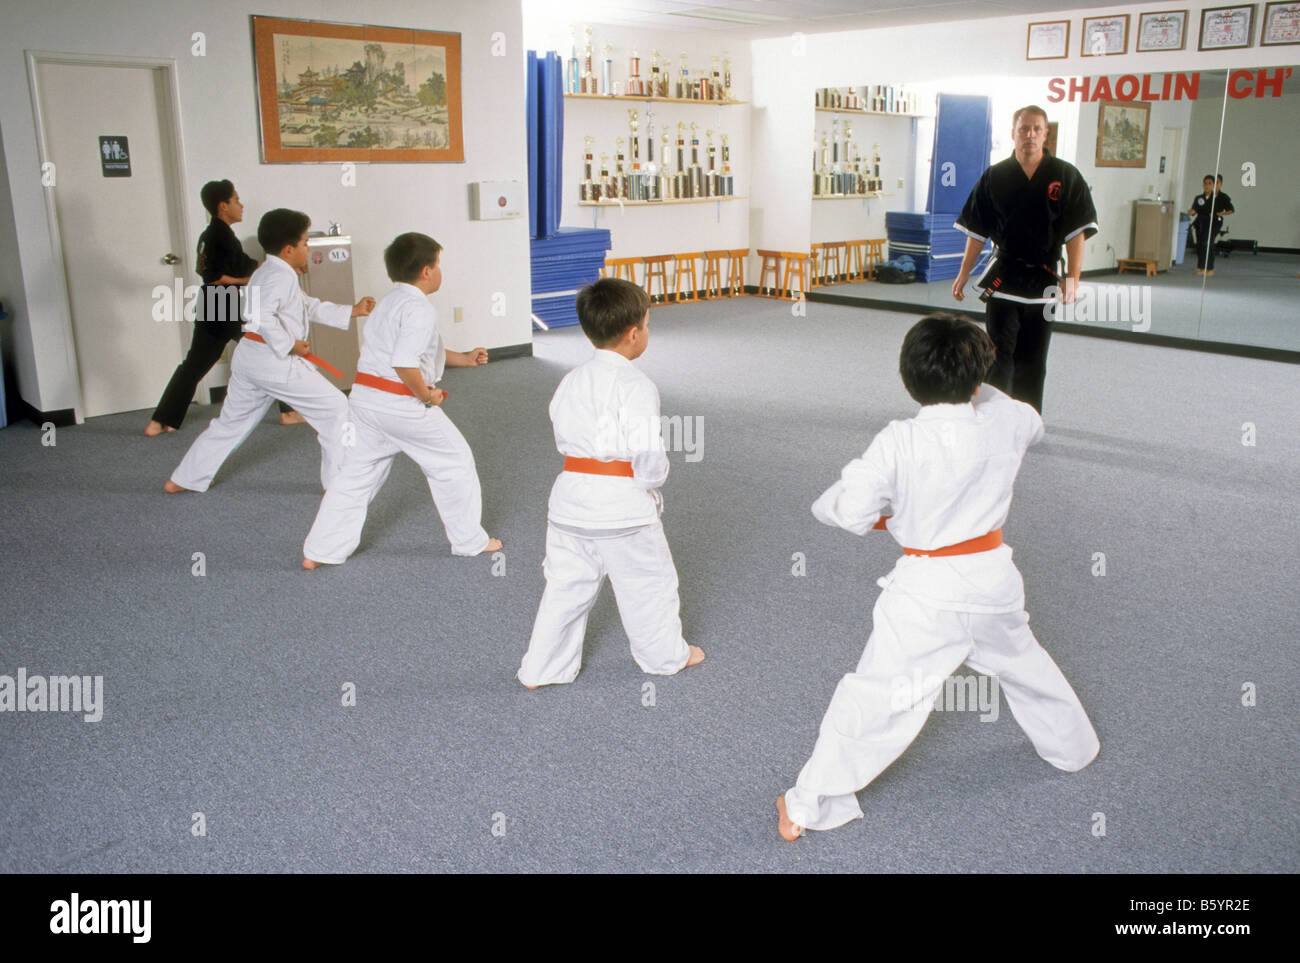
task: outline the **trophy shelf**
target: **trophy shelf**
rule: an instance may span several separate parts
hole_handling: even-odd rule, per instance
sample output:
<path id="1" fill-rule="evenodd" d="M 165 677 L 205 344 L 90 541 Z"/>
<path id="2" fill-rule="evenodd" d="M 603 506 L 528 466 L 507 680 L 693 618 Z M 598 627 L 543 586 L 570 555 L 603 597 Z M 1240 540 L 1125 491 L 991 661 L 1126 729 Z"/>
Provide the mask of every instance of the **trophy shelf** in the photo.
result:
<path id="1" fill-rule="evenodd" d="M 577 205 L 587 207 L 603 207 L 607 208 L 637 206 L 659 206 L 679 204 L 693 204 L 732 201 L 745 199 L 743 195 L 717 195 L 717 196 L 697 198 L 683 198 L 649 201 L 639 201 L 621 200 L 579 201 Z"/>
<path id="2" fill-rule="evenodd" d="M 895 194 L 882 192 L 868 192 L 863 194 L 840 194 L 818 195 L 811 195 L 813 200 L 861 200 L 896 196 Z"/>
<path id="3" fill-rule="evenodd" d="M 841 113 L 864 114 L 871 117 L 933 117 L 933 114 L 923 113 L 903 113 L 899 110 L 864 110 L 860 108 L 838 107 L 814 107 L 817 113 Z"/>
<path id="4" fill-rule="evenodd" d="M 562 96 L 567 99 L 583 99 L 611 101 L 657 102 L 696 106 L 722 106 L 745 105 L 748 101 L 706 100 L 649 96 L 586 94 L 574 94 L 566 93 Z"/>

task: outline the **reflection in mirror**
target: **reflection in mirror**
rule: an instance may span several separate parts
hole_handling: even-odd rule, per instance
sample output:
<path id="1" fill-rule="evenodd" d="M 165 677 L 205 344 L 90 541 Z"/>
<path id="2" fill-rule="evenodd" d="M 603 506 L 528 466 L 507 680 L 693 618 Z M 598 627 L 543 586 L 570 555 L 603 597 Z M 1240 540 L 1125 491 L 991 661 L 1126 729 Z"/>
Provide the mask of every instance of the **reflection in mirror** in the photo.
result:
<path id="1" fill-rule="evenodd" d="M 1300 153 L 1300 68 L 1253 68 L 1223 72 L 1226 81 L 1194 104 L 1194 124 L 1200 115 L 1222 119 L 1223 133 L 1217 156 L 1208 152 L 1190 154 L 1185 185 L 1212 172 L 1223 178 L 1214 210 L 1230 205 L 1213 237 L 1213 273 L 1205 276 L 1206 291 L 1200 314 L 1199 336 L 1204 340 L 1300 351 L 1300 326 L 1296 319 L 1300 280 L 1300 170 L 1295 162 Z"/>
<path id="2" fill-rule="evenodd" d="M 1091 188 L 1100 229 L 1086 244 L 1079 302 L 1056 311 L 1059 322 L 1187 339 L 1225 341 L 1296 350 L 1295 326 L 1282 324 L 1283 300 L 1294 299 L 1294 289 L 1272 291 L 1249 322 L 1227 324 L 1221 312 L 1201 311 L 1209 275 L 1198 274 L 1194 206 L 1204 173 L 1223 170 L 1236 213 L 1218 212 L 1226 225 L 1216 250 L 1248 240 L 1242 210 L 1254 211 L 1249 231 L 1263 236 L 1250 273 L 1237 250 L 1217 255 L 1209 291 L 1224 281 L 1225 259 L 1241 274 L 1239 297 L 1257 296 L 1249 276 L 1291 280 L 1300 248 L 1300 216 L 1293 184 L 1278 184 L 1271 205 L 1256 205 L 1247 173 L 1268 169 L 1281 181 L 1295 167 L 1291 158 L 1300 156 L 1292 74 L 1272 69 L 1074 78 L 972 78 L 903 87 L 921 106 L 918 117 L 851 116 L 820 109 L 815 112 L 813 163 L 814 192 L 820 188 L 824 140 L 830 146 L 849 123 L 857 147 L 879 144 L 882 198 L 814 199 L 811 238 L 823 261 L 836 242 L 887 237 L 886 212 L 925 211 L 933 159 L 935 99 L 940 92 L 987 96 L 992 120 L 990 165 L 1011 154 L 1011 117 L 1018 107 L 1037 102 L 1049 112 L 1049 150 L 1078 167 Z M 914 283 L 885 284 L 881 275 L 819 288 L 812 296 L 870 304 L 980 310 L 972 289 L 962 305 L 952 300 L 951 283 L 961 250 L 924 249 L 896 236 L 884 247 L 887 258 L 924 251 L 927 267 Z M 852 103 L 848 88 L 815 92 L 816 103 Z M 1218 144 L 1226 89 L 1229 93 L 1223 158 Z M 841 250 L 841 278 L 855 263 Z"/>

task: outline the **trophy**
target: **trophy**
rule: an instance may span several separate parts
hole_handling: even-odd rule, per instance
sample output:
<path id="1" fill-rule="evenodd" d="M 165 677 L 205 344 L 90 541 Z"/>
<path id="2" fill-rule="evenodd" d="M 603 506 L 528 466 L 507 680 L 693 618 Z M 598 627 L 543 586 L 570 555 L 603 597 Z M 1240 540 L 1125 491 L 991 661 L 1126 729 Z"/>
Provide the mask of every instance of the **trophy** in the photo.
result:
<path id="1" fill-rule="evenodd" d="M 879 144 L 875 143 L 873 146 L 873 159 L 872 163 L 873 183 L 873 191 L 878 193 L 883 192 L 883 179 L 881 178 Z"/>
<path id="2" fill-rule="evenodd" d="M 718 55 L 713 55 L 711 59 L 712 67 L 708 87 L 707 100 L 718 100 L 722 99 L 722 81 L 719 63 L 720 59 Z"/>
<path id="3" fill-rule="evenodd" d="M 677 163 L 674 177 L 673 198 L 678 199 L 687 198 L 687 176 L 685 158 L 685 122 L 679 122 L 678 126 L 677 149 Z"/>
<path id="4" fill-rule="evenodd" d="M 689 70 L 687 66 L 687 54 L 681 51 L 680 56 L 681 64 L 677 84 L 676 93 L 677 99 L 689 99 L 691 95 L 690 86 L 690 77 Z"/>
<path id="5" fill-rule="evenodd" d="M 569 94 L 575 94 L 579 92 L 579 63 L 576 46 L 576 35 L 573 27 L 569 28 L 569 37 L 571 45 L 571 55 L 566 64 L 565 81 L 565 92 Z"/>
<path id="6" fill-rule="evenodd" d="M 692 122 L 690 126 L 691 130 L 691 163 L 689 171 L 688 190 L 688 196 L 694 198 L 705 196 L 703 172 L 699 162 L 699 142 L 696 123 Z"/>
<path id="7" fill-rule="evenodd" d="M 705 196 L 716 196 L 720 193 L 719 188 L 719 176 L 716 164 L 716 150 L 713 140 L 713 130 L 706 130 L 706 136 L 708 140 L 707 146 L 708 168 L 705 180 Z"/>
<path id="8" fill-rule="evenodd" d="M 661 135 L 661 146 L 659 180 L 657 191 L 660 200 L 668 200 L 673 198 L 673 183 L 669 173 L 669 156 L 670 134 L 666 126 Z"/>
<path id="9" fill-rule="evenodd" d="M 641 176 L 640 151 L 638 135 L 638 112 L 634 110 L 629 110 L 630 146 L 630 172 L 628 180 L 627 197 L 631 200 L 643 200 L 641 193 Z"/>
<path id="10" fill-rule="evenodd" d="M 642 82 L 639 75 L 639 69 L 640 65 L 639 56 L 636 50 L 633 50 L 632 54 L 629 60 L 629 70 L 626 94 L 630 96 L 639 96 L 643 94 Z"/>
<path id="11" fill-rule="evenodd" d="M 612 45 L 607 42 L 602 47 L 602 69 L 603 93 L 608 96 L 614 96 L 612 80 L 612 58 L 611 60 Z"/>
<path id="12" fill-rule="evenodd" d="M 724 50 L 723 71 L 723 92 L 722 96 L 725 101 L 730 101 L 734 99 L 731 84 L 731 63 L 730 59 L 726 57 Z"/>
<path id="13" fill-rule="evenodd" d="M 733 179 L 729 161 L 730 157 L 727 133 L 722 133 L 721 138 L 721 159 L 722 163 L 721 174 L 721 181 L 722 193 L 726 196 L 732 196 L 734 192 Z"/>
<path id="14" fill-rule="evenodd" d="M 645 170 L 642 180 L 642 199 L 649 201 L 658 200 L 658 166 L 654 159 L 654 134 L 651 111 L 647 110 L 646 151 L 646 159 Z"/>
<path id="15" fill-rule="evenodd" d="M 597 93 L 595 77 L 593 71 L 593 56 L 591 34 L 591 27 L 585 27 L 584 32 L 585 45 L 584 54 L 584 71 L 581 80 L 581 93 L 590 95 Z"/>
<path id="16" fill-rule="evenodd" d="M 589 135 L 585 137 L 584 160 L 584 178 L 580 185 L 580 201 L 587 201 L 597 200 L 597 196 L 593 196 L 595 186 L 592 180 L 593 155 L 592 151 L 593 137 Z"/>
<path id="17" fill-rule="evenodd" d="M 602 158 L 600 174 L 600 179 L 596 186 L 596 195 L 594 199 L 598 201 L 610 196 L 610 178 L 608 166 L 608 161 L 609 155 L 606 153 L 602 153 L 601 158 Z"/>
<path id="18" fill-rule="evenodd" d="M 612 187 L 611 196 L 627 198 L 627 183 L 625 171 L 625 165 L 624 138 L 619 136 L 616 140 L 616 168 L 612 181 Z"/>

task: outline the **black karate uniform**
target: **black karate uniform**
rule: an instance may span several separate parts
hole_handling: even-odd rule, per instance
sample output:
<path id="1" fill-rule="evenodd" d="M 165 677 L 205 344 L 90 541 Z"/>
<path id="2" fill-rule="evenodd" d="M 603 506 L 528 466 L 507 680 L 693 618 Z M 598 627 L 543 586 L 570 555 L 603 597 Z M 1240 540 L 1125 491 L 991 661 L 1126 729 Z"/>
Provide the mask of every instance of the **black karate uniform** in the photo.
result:
<path id="1" fill-rule="evenodd" d="M 1211 205 L 1211 197 L 1203 193 L 1195 198 L 1192 204 L 1195 219 L 1193 223 L 1198 270 L 1212 270 L 1214 265 L 1214 241 L 1221 231 L 1223 224 L 1222 211 L 1234 211 L 1229 196 L 1220 192 L 1215 195 Z"/>
<path id="2" fill-rule="evenodd" d="M 1076 167 L 1046 152 L 1030 180 L 1014 155 L 988 168 L 972 190 L 954 226 L 975 240 L 992 241 L 996 250 L 988 268 L 976 283 L 985 291 L 987 331 L 997 350 L 997 358 L 986 380 L 1018 400 L 1025 401 L 1041 413 L 1047 354 L 1051 331 L 1043 306 L 1052 302 L 1048 289 L 1064 283 L 1057 271 L 1064 243 L 1082 232 L 1086 238 L 1097 233 L 1096 212 L 1087 183 Z"/>
<path id="3" fill-rule="evenodd" d="M 246 254 L 229 224 L 218 218 L 213 218 L 198 240 L 196 266 L 204 283 L 200 292 L 199 309 L 191 344 L 186 357 L 173 374 L 151 418 L 165 426 L 179 429 L 199 383 L 221 357 L 227 342 L 241 337 L 240 286 L 214 284 L 221 276 L 249 277 L 259 264 Z M 280 411 L 293 410 L 281 402 Z"/>

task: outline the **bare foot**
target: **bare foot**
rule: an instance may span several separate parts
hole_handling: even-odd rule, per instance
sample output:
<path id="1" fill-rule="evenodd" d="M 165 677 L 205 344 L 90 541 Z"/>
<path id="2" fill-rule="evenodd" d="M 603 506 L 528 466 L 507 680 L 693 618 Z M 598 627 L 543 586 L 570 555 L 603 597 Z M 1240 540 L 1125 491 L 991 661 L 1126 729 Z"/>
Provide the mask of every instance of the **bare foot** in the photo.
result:
<path id="1" fill-rule="evenodd" d="M 173 494 L 183 492 L 187 490 L 172 481 L 173 480 L 168 479 L 164 486 L 165 492 Z"/>
<path id="2" fill-rule="evenodd" d="M 280 413 L 280 425 L 287 426 L 301 424 L 307 423 L 302 415 L 295 410 Z"/>
<path id="3" fill-rule="evenodd" d="M 703 662 L 706 657 L 704 651 L 698 646 L 691 644 L 689 647 L 690 654 L 687 662 L 684 667 L 692 667 Z"/>
<path id="4" fill-rule="evenodd" d="M 804 832 L 804 828 L 793 823 L 787 813 L 783 794 L 775 801 L 779 816 L 779 832 L 782 838 L 788 841 L 793 841 L 799 838 Z"/>
<path id="5" fill-rule="evenodd" d="M 173 427 L 164 425 L 152 419 L 146 427 L 144 434 L 149 437 L 155 437 L 163 433 L 175 431 Z"/>
<path id="6" fill-rule="evenodd" d="M 1214 271 L 1215 270 L 1211 269 L 1205 272 L 1207 276 L 1212 276 L 1214 275 Z"/>
<path id="7" fill-rule="evenodd" d="M 538 686 L 532 686 L 524 685 L 524 688 L 530 691 L 536 691 L 538 688 Z"/>
<path id="8" fill-rule="evenodd" d="M 499 551 L 503 548 L 503 543 L 498 538 L 490 537 L 488 544 L 479 554 L 482 554 Z"/>
<path id="9" fill-rule="evenodd" d="M 302 568 L 311 571 L 324 564 L 310 559 L 305 556 L 302 561 Z"/>

